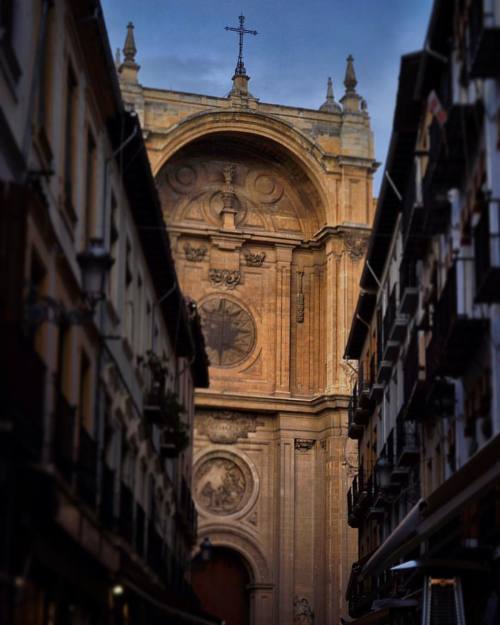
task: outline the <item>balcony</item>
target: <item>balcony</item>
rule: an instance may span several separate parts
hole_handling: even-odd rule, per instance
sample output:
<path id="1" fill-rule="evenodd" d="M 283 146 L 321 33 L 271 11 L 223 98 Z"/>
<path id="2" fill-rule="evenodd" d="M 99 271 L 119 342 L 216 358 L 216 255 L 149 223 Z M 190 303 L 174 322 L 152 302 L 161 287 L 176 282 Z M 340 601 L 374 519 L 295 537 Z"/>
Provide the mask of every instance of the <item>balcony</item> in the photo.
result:
<path id="1" fill-rule="evenodd" d="M 69 483 L 72 481 L 74 469 L 74 454 L 75 436 L 76 414 L 76 407 L 68 403 L 64 396 L 60 393 L 57 403 L 54 422 L 53 453 L 54 462 L 61 476 Z"/>
<path id="2" fill-rule="evenodd" d="M 397 285 L 395 285 L 392 290 L 385 313 L 383 324 L 383 331 L 384 341 L 393 341 L 399 344 L 404 339 L 407 330 L 408 316 L 406 315 L 402 315 L 398 312 L 397 297 Z"/>
<path id="3" fill-rule="evenodd" d="M 419 440 L 418 427 L 416 422 L 399 418 L 396 425 L 396 457 L 398 467 L 408 467 L 418 462 L 420 454 L 420 444 Z"/>
<path id="4" fill-rule="evenodd" d="M 411 338 L 403 364 L 403 383 L 405 414 L 405 418 L 410 419 L 417 419 L 422 417 L 424 408 L 426 378 L 424 360 L 425 355 L 424 350 L 424 336 L 420 331 L 416 331 Z"/>
<path id="5" fill-rule="evenodd" d="M 366 425 L 371 407 L 370 392 L 370 387 L 369 372 L 367 372 L 365 362 L 361 361 L 359 365 L 358 374 L 358 380 L 357 384 L 358 396 L 357 410 L 355 420 L 360 425 Z"/>
<path id="6" fill-rule="evenodd" d="M 427 348 L 426 355 L 426 362 L 428 370 L 428 375 L 431 379 L 436 375 L 447 375 L 453 377 L 461 376 L 470 362 L 470 357 L 481 341 L 488 326 L 488 320 L 480 317 L 473 316 L 472 305 L 472 296 L 469 292 L 471 280 L 467 269 L 465 260 L 457 260 L 449 270 L 446 283 L 437 302 L 432 325 L 432 338 Z"/>
<path id="7" fill-rule="evenodd" d="M 436 377 L 428 381 L 429 387 L 425 402 L 425 412 L 430 415 L 440 417 L 455 415 L 455 387 L 453 383 L 442 378 Z"/>
<path id="8" fill-rule="evenodd" d="M 377 405 L 381 400 L 383 396 L 384 387 L 384 383 L 378 380 L 377 375 L 378 372 L 376 355 L 373 353 L 370 359 L 370 368 L 369 372 L 370 380 L 370 384 L 369 399 L 372 405 Z"/>
<path id="9" fill-rule="evenodd" d="M 359 440 L 362 436 L 363 430 L 363 426 L 356 423 L 355 418 L 356 413 L 357 409 L 357 390 L 355 386 L 352 396 L 349 401 L 348 410 L 348 434 L 349 438 Z"/>
<path id="10" fill-rule="evenodd" d="M 486 0 L 473 0 L 470 4 L 468 14 L 468 31 L 469 37 L 467 55 L 467 62 L 470 78 L 490 78 L 497 77 L 500 72 L 500 27 L 495 24 L 495 19 L 494 14 L 485 10 L 485 4 Z"/>
<path id="11" fill-rule="evenodd" d="M 418 264 L 413 260 L 408 260 L 406 259 L 401 262 L 399 273 L 400 279 L 400 291 L 401 295 L 399 308 L 400 313 L 407 314 L 411 316 L 415 311 L 418 304 L 419 291 L 419 287 L 416 268 Z"/>
<path id="12" fill-rule="evenodd" d="M 479 221 L 474 229 L 474 245 L 476 289 L 475 302 L 500 303 L 500 202 L 494 203 L 482 202 L 481 209 L 481 215 Z M 496 221 L 496 233 L 491 227 L 492 221 Z M 492 215 L 495 219 L 490 221 L 490 210 Z M 493 209 L 497 209 L 494 215 Z"/>
<path id="13" fill-rule="evenodd" d="M 362 469 L 360 469 L 358 473 L 354 478 L 347 495 L 348 503 L 348 524 L 354 528 L 359 527 L 363 515 L 362 512 L 364 506 L 368 499 L 368 493 L 365 482 Z"/>

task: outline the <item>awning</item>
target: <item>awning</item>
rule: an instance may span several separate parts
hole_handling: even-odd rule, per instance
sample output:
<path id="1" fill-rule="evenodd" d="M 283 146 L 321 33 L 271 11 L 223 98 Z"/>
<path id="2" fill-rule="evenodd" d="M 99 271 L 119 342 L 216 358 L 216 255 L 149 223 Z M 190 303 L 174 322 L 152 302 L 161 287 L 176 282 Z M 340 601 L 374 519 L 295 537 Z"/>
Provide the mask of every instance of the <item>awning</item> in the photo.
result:
<path id="1" fill-rule="evenodd" d="M 361 570 L 360 578 L 379 573 L 410 551 L 454 517 L 468 504 L 481 497 L 496 484 L 500 484 L 500 434 L 497 434 L 486 444 L 463 466 L 431 494 L 428 498 L 420 500 L 410 511 L 397 527 L 373 554 Z"/>

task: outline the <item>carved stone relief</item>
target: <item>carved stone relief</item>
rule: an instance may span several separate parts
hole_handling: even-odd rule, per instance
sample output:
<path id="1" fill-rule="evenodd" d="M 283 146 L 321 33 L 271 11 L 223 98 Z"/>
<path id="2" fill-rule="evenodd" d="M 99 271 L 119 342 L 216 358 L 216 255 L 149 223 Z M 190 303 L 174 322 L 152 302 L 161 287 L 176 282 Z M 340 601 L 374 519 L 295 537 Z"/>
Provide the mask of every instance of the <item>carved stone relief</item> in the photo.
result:
<path id="1" fill-rule="evenodd" d="M 297 278 L 298 286 L 296 300 L 296 319 L 297 323 L 304 323 L 305 306 L 304 302 L 303 285 L 303 280 L 304 272 L 300 270 L 297 274 Z"/>
<path id="2" fill-rule="evenodd" d="M 253 479 L 250 469 L 242 459 L 233 454 L 221 454 L 213 455 L 201 460 L 195 468 L 194 481 L 194 493 L 196 501 L 201 509 L 211 514 L 220 515 L 230 515 L 242 510 L 247 503 L 253 491 Z"/>
<path id="3" fill-rule="evenodd" d="M 201 262 L 204 258 L 208 251 L 207 247 L 193 247 L 190 243 L 186 243 L 183 247 L 185 254 L 187 260 L 193 262 Z"/>
<path id="4" fill-rule="evenodd" d="M 212 285 L 217 286 L 221 286 L 225 287 L 229 289 L 233 289 L 239 284 L 241 279 L 241 275 L 240 271 L 236 270 L 218 269 L 209 269 L 209 279 Z"/>
<path id="5" fill-rule="evenodd" d="M 314 614 L 309 602 L 307 598 L 296 596 L 294 597 L 293 612 L 293 621 L 294 625 L 312 625 L 314 621 Z"/>
<path id="6" fill-rule="evenodd" d="M 196 428 L 199 434 L 207 436 L 212 443 L 227 444 L 231 444 L 236 443 L 239 438 L 248 438 L 248 433 L 256 431 L 258 425 L 263 425 L 263 422 L 243 413 L 227 411 L 216 411 L 212 412 L 204 411 L 196 413 Z"/>
<path id="7" fill-rule="evenodd" d="M 216 297 L 204 302 L 198 307 L 202 320 L 208 355 L 212 366 L 218 366 L 222 367 L 233 366 L 241 362 L 248 357 L 254 347 L 256 339 L 256 331 L 253 319 L 249 313 L 236 303 L 226 298 Z"/>
<path id="8" fill-rule="evenodd" d="M 257 253 L 259 252 L 253 253 L 245 249 L 244 256 L 247 266 L 258 267 L 262 266 L 266 256 L 265 252 Z"/>
<path id="9" fill-rule="evenodd" d="M 306 230 L 310 236 L 317 230 L 319 224 L 314 205 L 302 197 L 297 191 L 301 183 L 307 184 L 302 176 L 295 183 L 289 170 L 285 176 L 270 164 L 264 168 L 251 160 L 247 162 L 236 161 L 229 163 L 225 160 L 207 156 L 188 158 L 184 161 L 167 164 L 158 177 L 159 189 L 164 205 L 170 207 L 165 216 L 167 223 L 196 222 L 232 230 L 242 228 L 270 232 L 275 231 L 300 234 Z"/>
<path id="10" fill-rule="evenodd" d="M 363 233 L 354 233 L 349 231 L 344 233 L 344 243 L 346 251 L 348 255 L 352 260 L 357 261 L 361 259 L 364 255 L 366 251 L 368 242 L 368 236 Z"/>

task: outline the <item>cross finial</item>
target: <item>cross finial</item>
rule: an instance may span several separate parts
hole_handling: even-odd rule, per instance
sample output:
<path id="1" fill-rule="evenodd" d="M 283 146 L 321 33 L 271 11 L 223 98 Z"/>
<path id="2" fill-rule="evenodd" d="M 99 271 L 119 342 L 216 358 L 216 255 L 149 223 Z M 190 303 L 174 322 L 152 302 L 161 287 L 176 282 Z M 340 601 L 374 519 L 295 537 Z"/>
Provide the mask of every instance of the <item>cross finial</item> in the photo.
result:
<path id="1" fill-rule="evenodd" d="M 246 76 L 246 71 L 243 60 L 243 40 L 244 34 L 248 34 L 257 35 L 257 31 L 245 29 L 244 26 L 245 18 L 242 13 L 239 17 L 239 28 L 226 26 L 224 30 L 229 31 L 237 32 L 239 35 L 239 53 L 237 62 L 235 70 L 235 76 Z"/>

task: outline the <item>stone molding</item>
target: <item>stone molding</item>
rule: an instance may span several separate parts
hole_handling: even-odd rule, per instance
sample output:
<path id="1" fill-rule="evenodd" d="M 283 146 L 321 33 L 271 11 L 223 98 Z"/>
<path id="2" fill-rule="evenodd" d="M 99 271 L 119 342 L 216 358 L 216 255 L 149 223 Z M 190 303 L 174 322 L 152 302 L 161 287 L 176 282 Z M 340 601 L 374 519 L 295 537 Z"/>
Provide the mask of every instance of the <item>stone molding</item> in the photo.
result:
<path id="1" fill-rule="evenodd" d="M 249 432 L 255 432 L 258 425 L 263 425 L 263 422 L 245 413 L 234 411 L 223 410 L 223 411 L 198 411 L 195 418 L 195 427 L 199 435 L 206 435 L 211 443 L 229 444 L 233 444 L 237 442 L 239 438 L 248 438 Z"/>

